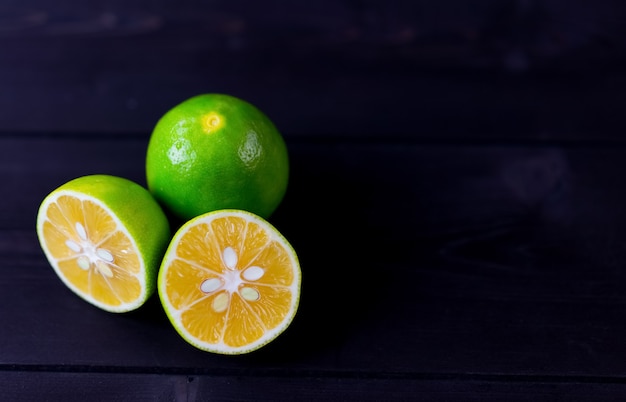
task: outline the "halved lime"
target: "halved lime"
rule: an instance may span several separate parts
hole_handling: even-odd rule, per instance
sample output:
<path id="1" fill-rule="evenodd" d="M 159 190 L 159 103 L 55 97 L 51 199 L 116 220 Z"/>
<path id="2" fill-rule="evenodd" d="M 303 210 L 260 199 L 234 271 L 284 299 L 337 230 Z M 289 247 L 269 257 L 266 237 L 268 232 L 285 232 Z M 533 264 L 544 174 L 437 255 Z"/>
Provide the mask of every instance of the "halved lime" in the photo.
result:
<path id="1" fill-rule="evenodd" d="M 166 313 L 174 327 L 187 342 L 202 350 L 224 354 L 242 354 L 258 349 L 274 339 L 290 325 L 297 311 L 300 293 L 301 273 L 296 253 L 289 243 L 272 225 L 257 215 L 242 210 L 219 210 L 196 217 L 182 226 L 174 236 L 166 253 L 158 276 L 158 291 Z"/>
<path id="2" fill-rule="evenodd" d="M 125 312 L 136 309 L 143 304 L 155 290 L 157 271 L 170 238 L 169 223 L 163 211 L 147 190 L 138 184 L 123 178 L 105 175 L 90 175 L 71 180 L 50 193 L 40 205 L 37 218 L 37 233 L 42 248 L 50 264 L 65 285 L 84 300 L 98 307 L 111 312 Z"/>

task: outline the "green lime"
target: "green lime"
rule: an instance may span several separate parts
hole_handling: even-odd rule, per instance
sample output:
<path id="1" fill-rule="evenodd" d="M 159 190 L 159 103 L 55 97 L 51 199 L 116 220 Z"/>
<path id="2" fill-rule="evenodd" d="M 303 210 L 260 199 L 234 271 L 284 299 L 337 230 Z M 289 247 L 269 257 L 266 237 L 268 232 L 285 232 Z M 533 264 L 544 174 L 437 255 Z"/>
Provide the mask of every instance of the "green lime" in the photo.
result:
<path id="1" fill-rule="evenodd" d="M 49 262 L 63 283 L 79 296 L 91 304 L 111 312 L 126 312 L 140 307 L 155 290 L 158 267 L 169 242 L 171 233 L 168 221 L 162 209 L 147 190 L 138 184 L 123 178 L 106 175 L 90 175 L 71 180 L 51 192 L 41 203 L 37 218 L 37 232 L 40 244 Z"/>
<path id="2" fill-rule="evenodd" d="M 159 119 L 151 135 L 146 155 L 146 171 L 148 187 L 158 201 L 176 216 L 186 220 L 210 211 L 230 208 L 250 211 L 265 218 L 269 217 L 282 201 L 287 188 L 289 172 L 288 152 L 282 136 L 269 118 L 252 104 L 232 96 L 221 94 L 203 94 L 191 98 L 173 107 Z"/>

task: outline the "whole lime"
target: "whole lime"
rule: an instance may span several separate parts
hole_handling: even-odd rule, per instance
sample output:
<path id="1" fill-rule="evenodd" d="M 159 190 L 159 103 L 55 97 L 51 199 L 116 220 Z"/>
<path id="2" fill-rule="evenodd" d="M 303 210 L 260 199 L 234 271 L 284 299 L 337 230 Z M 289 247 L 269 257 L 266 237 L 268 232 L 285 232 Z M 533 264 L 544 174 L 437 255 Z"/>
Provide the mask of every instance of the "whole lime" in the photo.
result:
<path id="1" fill-rule="evenodd" d="M 202 94 L 188 99 L 170 109 L 158 121 L 152 133 L 148 146 L 146 160 L 147 186 L 159 203 L 176 216 L 186 221 L 204 213 L 220 209 L 241 209 L 268 218 L 282 201 L 287 188 L 289 173 L 288 152 L 283 138 L 271 120 L 254 105 L 238 98 L 223 94 Z"/>

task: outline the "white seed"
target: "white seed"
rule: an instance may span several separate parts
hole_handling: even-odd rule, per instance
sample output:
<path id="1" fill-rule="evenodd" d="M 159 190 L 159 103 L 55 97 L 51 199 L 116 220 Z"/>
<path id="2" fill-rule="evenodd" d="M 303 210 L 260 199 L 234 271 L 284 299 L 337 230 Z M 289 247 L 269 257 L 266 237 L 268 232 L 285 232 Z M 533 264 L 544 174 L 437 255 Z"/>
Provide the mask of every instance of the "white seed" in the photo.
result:
<path id="1" fill-rule="evenodd" d="M 255 301 L 259 300 L 260 296 L 259 292 L 255 289 L 250 287 L 245 287 L 241 289 L 240 293 L 243 298 L 248 301 Z"/>
<path id="2" fill-rule="evenodd" d="M 211 293 L 219 289 L 222 285 L 222 281 L 218 278 L 213 278 L 205 280 L 201 283 L 200 289 L 201 291 L 207 293 Z"/>
<path id="3" fill-rule="evenodd" d="M 88 239 L 86 231 L 84 227 L 80 222 L 76 222 L 75 227 L 76 231 L 78 235 L 82 240 L 86 240 Z"/>
<path id="4" fill-rule="evenodd" d="M 236 252 L 232 247 L 226 247 L 223 251 L 222 257 L 224 262 L 229 269 L 233 269 L 236 267 L 238 259 Z"/>
<path id="5" fill-rule="evenodd" d="M 212 307 L 214 311 L 220 313 L 220 312 L 224 312 L 227 308 L 229 303 L 229 294 L 225 292 L 222 292 L 215 297 L 212 303 Z"/>
<path id="6" fill-rule="evenodd" d="M 96 252 L 97 256 L 104 260 L 108 262 L 113 262 L 114 258 L 112 254 L 112 253 L 105 249 L 99 248 Z"/>
<path id="7" fill-rule="evenodd" d="M 104 276 L 111 278 L 114 276 L 113 272 L 110 267 L 106 263 L 102 261 L 98 261 L 96 264 L 97 270 Z"/>
<path id="8" fill-rule="evenodd" d="M 65 243 L 68 248 L 77 253 L 81 251 L 82 249 L 80 245 L 73 241 L 68 239 Z"/>
<path id="9" fill-rule="evenodd" d="M 88 270 L 90 267 L 90 262 L 89 258 L 85 256 L 82 256 L 77 259 L 77 263 L 80 268 L 84 270 Z"/>
<path id="10" fill-rule="evenodd" d="M 251 281 L 255 281 L 261 278 L 264 274 L 264 269 L 260 267 L 256 266 L 252 266 L 243 271 L 242 275 L 246 280 Z"/>

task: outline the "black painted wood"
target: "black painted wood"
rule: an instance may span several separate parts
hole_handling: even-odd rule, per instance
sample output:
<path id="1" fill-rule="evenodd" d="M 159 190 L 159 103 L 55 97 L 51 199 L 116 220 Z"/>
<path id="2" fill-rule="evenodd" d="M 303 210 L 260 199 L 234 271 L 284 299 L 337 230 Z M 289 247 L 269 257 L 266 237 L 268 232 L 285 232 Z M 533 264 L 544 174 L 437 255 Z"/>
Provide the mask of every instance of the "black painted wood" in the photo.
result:
<path id="1" fill-rule="evenodd" d="M 373 400 L 467 401 L 504 400 L 516 402 L 567 400 L 601 401 L 618 400 L 625 393 L 623 384 L 598 384 L 591 382 L 549 382 L 529 379 L 520 383 L 514 383 L 486 378 L 472 378 L 462 381 L 457 378 L 425 378 L 421 379 L 389 378 L 302 377 L 290 376 L 170 375 L 123 373 L 88 373 L 58 372 L 50 373 L 17 371 L 3 374 L 0 378 L 4 399 L 14 401 L 40 400 L 45 401 L 88 400 L 96 402 L 125 401 L 218 401 L 306 401 L 329 400 L 354 401 Z"/>
<path id="2" fill-rule="evenodd" d="M 621 384 L 566 383 L 526 382 L 514 384 L 486 379 L 473 379 L 461 382 L 456 379 L 385 379 L 266 377 L 193 376 L 175 375 L 96 373 L 68 373 L 10 372 L 0 377 L 4 399 L 16 401 L 40 400 L 45 401 L 78 400 L 103 401 L 145 401 L 244 400 L 267 401 L 286 400 L 299 401 L 332 400 L 352 401 L 373 400 L 405 400 L 438 401 L 444 400 L 481 401 L 487 400 L 532 401 L 574 400 L 597 401 L 614 400 L 625 392 Z"/>
<path id="3" fill-rule="evenodd" d="M 118 174 L 143 183 L 143 157 L 147 143 L 146 139 L 80 135 L 59 137 L 0 138 L 0 168 L 7 184 L 0 220 L 0 250 L 2 275 L 0 281 L 0 381 L 9 396 L 47 395 L 52 400 L 92 395 L 101 400 L 245 400 L 332 399 L 351 400 L 408 399 L 431 400 L 553 400 L 557 397 L 584 400 L 613 400 L 625 397 L 624 290 L 626 191 L 617 173 L 626 169 L 626 147 L 525 144 L 441 144 L 410 142 L 315 140 L 288 141 L 292 162 L 291 186 L 283 203 L 271 220 L 295 246 L 303 268 L 303 290 L 300 311 L 292 326 L 272 344 L 250 355 L 233 357 L 202 353 L 183 342 L 169 325 L 156 298 L 134 314 L 117 315 L 103 312 L 81 301 L 59 282 L 39 248 L 34 228 L 37 205 L 50 190 L 72 177 L 92 173 Z"/>
<path id="4" fill-rule="evenodd" d="M 0 233 L 0 400 L 164 400 L 239 400 L 610 401 L 626 399 L 625 295 L 626 219 L 624 112 L 626 86 L 626 3 L 620 1 L 376 1 L 136 1 L 106 0 L 57 2 L 32 0 L 3 2 L 0 6 L 0 172 L 3 182 Z M 226 92 L 254 102 L 273 119 L 287 139 L 292 162 L 291 181 L 285 200 L 271 220 L 295 246 L 304 270 L 300 312 L 289 330 L 267 347 L 246 356 L 220 356 L 201 352 L 183 342 L 170 326 L 155 296 L 140 310 L 123 316 L 105 313 L 76 298 L 56 277 L 38 246 L 34 217 L 45 194 L 71 178 L 94 173 L 116 174 L 145 184 L 143 161 L 149 134 L 159 116 L 179 101 L 201 92 Z"/>
<path id="5" fill-rule="evenodd" d="M 309 135 L 391 136 L 431 138 L 620 139 L 626 129 L 622 116 L 626 86 L 626 5 L 620 1 L 536 1 L 504 0 L 415 2 L 402 0 L 278 1 L 224 0 L 205 2 L 187 0 L 139 2 L 97 0 L 88 2 L 31 0 L 24 2 L 7 1 L 0 8 L 0 131 L 25 131 L 89 133 L 149 133 L 158 117 L 178 102 L 201 92 L 225 92 L 250 100 L 275 119 L 280 129 L 290 136 Z"/>

